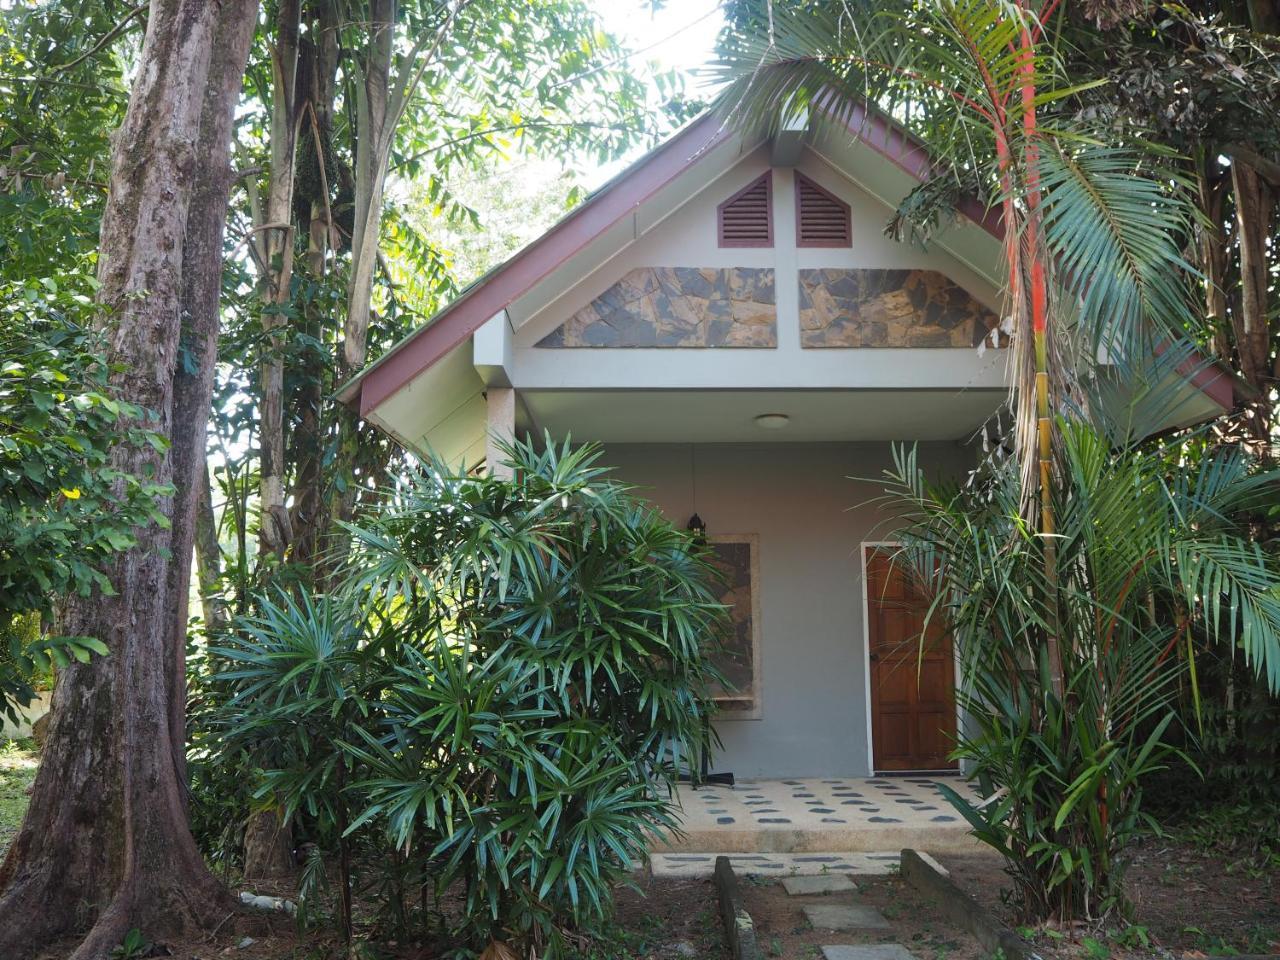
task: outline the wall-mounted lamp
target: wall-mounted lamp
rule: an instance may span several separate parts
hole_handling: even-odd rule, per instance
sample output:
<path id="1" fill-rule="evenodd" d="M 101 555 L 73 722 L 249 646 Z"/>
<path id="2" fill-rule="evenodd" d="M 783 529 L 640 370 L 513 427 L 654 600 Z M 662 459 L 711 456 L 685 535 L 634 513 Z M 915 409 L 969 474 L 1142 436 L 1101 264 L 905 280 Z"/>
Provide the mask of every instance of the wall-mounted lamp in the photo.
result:
<path id="1" fill-rule="evenodd" d="M 706 540 L 706 524 L 699 515 L 695 512 L 688 521 L 687 529 L 693 536 L 697 544 L 705 544 Z"/>

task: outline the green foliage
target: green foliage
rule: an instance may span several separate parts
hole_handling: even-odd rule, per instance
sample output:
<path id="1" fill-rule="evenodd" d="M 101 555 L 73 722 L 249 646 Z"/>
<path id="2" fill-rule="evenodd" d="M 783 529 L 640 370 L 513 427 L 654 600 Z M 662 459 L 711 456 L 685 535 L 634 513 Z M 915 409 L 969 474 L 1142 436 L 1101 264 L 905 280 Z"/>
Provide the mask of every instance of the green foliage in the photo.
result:
<path id="1" fill-rule="evenodd" d="M 405 895 L 428 883 L 438 893 L 457 885 L 466 901 L 452 934 L 475 951 L 495 943 L 553 958 L 602 928 L 611 911 L 611 890 L 644 855 L 651 833 L 674 826 L 669 806 L 675 780 L 709 744 L 709 684 L 718 678 L 704 654 L 725 627 L 725 613 L 709 587 L 714 571 L 699 547 L 595 465 L 595 448 L 537 450 L 530 441 L 508 450 L 517 479 L 453 475 L 439 462 L 416 467 L 397 479 L 386 503 L 361 527 L 340 588 L 327 595 L 269 596 L 215 654 L 229 665 L 219 678 L 229 694 L 211 721 L 220 757 L 234 765 L 247 755 L 262 766 L 258 802 L 278 805 L 339 861 L 340 895 L 352 879 L 379 887 L 384 923 L 401 930 L 413 919 Z"/>
<path id="2" fill-rule="evenodd" d="M 272 163 L 271 109 L 276 95 L 274 26 L 265 26 L 252 48 L 234 144 L 237 168 L 252 172 L 232 194 L 224 278 L 224 325 L 210 435 L 212 479 L 226 561 L 220 577 L 232 610 L 247 612 L 253 591 L 282 576 L 305 582 L 328 580 L 316 559 L 319 548 L 347 537 L 336 521 L 359 513 L 364 498 L 346 504 L 353 490 L 370 488 L 404 454 L 386 434 L 365 426 L 355 439 L 339 436 L 344 411 L 331 397 L 353 372 L 343 360 L 351 280 L 354 189 L 368 174 L 358 168 L 373 126 L 359 115 L 368 57 L 380 32 L 371 28 L 368 2 L 303 4 L 304 36 L 312 38 L 333 27 L 339 38 L 330 93 L 311 105 L 327 128 L 319 139 L 304 118 L 295 169 L 293 271 L 286 304 L 264 305 L 264 264 L 245 235 L 262 222 Z M 476 271 L 510 255 L 577 190 L 567 181 L 535 197 L 527 180 L 511 193 L 493 173 L 528 163 L 568 167 L 609 162 L 658 126 L 646 102 L 647 90 L 614 39 L 600 29 L 596 12 L 582 0 L 484 0 L 458 5 L 406 0 L 396 5 L 393 78 L 415 79 L 384 163 L 394 187 L 384 195 L 367 346 L 372 361 L 454 299 Z M 284 357 L 284 484 L 292 503 L 293 543 L 283 556 L 254 554 L 262 392 L 258 366 L 267 354 Z M 319 255 L 311 248 L 312 204 L 331 207 L 337 227 Z M 262 318 L 271 311 L 288 317 L 279 349 L 262 338 Z M 673 99 L 679 90 L 668 83 L 663 92 Z M 315 150 L 320 138 L 325 176 Z M 304 68 L 312 52 L 304 42 Z M 513 225 L 517 209 L 526 222 Z"/>
<path id="3" fill-rule="evenodd" d="M 151 946 L 138 928 L 131 928 L 121 943 L 111 950 L 110 957 L 114 960 L 134 960 L 138 958 L 147 956 L 150 952 Z"/>
<path id="4" fill-rule="evenodd" d="M 21 824 L 29 802 L 28 792 L 34 783 L 40 757 L 32 740 L 0 742 L 0 855 L 1 857 Z"/>
<path id="5" fill-rule="evenodd" d="M 1159 828 L 1143 806 L 1143 787 L 1150 776 L 1175 759 L 1178 685 L 1196 689 L 1196 656 L 1206 648 L 1236 649 L 1256 674 L 1280 682 L 1280 566 L 1253 544 L 1238 519 L 1268 497 L 1277 479 L 1233 450 L 1214 451 L 1192 472 L 1181 467 L 1178 447 L 1148 449 L 1121 444 L 1087 424 L 1061 421 L 1056 584 L 1046 578 L 1042 542 L 1020 517 L 1018 476 L 1010 463 L 994 465 L 990 474 L 962 487 L 927 483 L 910 453 L 899 453 L 887 501 L 909 514 L 901 560 L 925 582 L 935 600 L 930 614 L 951 623 L 963 670 L 959 698 L 968 716 L 954 754 L 966 762 L 988 802 L 976 808 L 951 794 L 979 838 L 1004 854 L 1025 914 L 1031 919 L 1099 917 L 1124 906 L 1124 851 L 1134 836 Z M 1060 693 L 1051 683 L 1047 647 L 1050 622 L 1059 622 L 1065 683 Z"/>
<path id="6" fill-rule="evenodd" d="M 6 671 L 0 671 L 0 697 L 11 716 L 15 701 L 25 705 L 31 699 L 31 675 L 107 649 L 93 638 L 42 638 L 14 629 L 16 618 L 49 613 L 56 597 L 113 590 L 98 568 L 111 556 L 134 545 L 138 526 L 166 522 L 156 503 L 169 489 L 144 477 L 129 476 L 108 467 L 110 448 L 118 444 L 162 444 L 160 436 L 147 428 L 144 411 L 110 398 L 108 380 L 111 372 L 94 351 L 95 340 L 87 328 L 93 309 L 91 277 L 76 273 L 0 282 L 0 636 L 7 640 Z"/>
<path id="7" fill-rule="evenodd" d="M 1092 349 L 1073 350 L 1065 338 L 1059 348 L 1073 363 L 1053 374 L 1070 374 L 1101 346 L 1135 357 L 1150 347 L 1142 338 L 1154 330 L 1179 340 L 1194 323 L 1183 249 L 1193 221 L 1192 191 L 1163 154 L 1132 134 L 1103 129 L 1068 105 L 1082 91 L 1066 71 L 1066 50 L 1054 30 L 1039 34 L 1034 5 L 986 0 L 942 0 L 938 2 L 814 3 L 803 0 L 765 4 L 741 0 L 722 39 L 716 72 L 727 84 L 718 107 L 732 125 L 749 131 L 776 133 L 802 106 L 838 137 L 863 124 L 863 105 L 870 103 L 898 121 L 927 144 L 933 177 L 904 199 L 890 229 L 924 238 L 953 216 L 958 199 L 975 197 L 994 209 L 1009 200 L 1020 211 L 1034 194 L 1041 204 L 1043 239 L 1050 254 L 1042 263 L 1063 295 L 1054 297 L 1054 310 L 1086 336 Z M 1028 132 L 1020 105 L 1024 84 L 1035 98 L 1039 124 Z M 1024 29 L 1036 38 L 1029 59 L 1019 43 Z"/>

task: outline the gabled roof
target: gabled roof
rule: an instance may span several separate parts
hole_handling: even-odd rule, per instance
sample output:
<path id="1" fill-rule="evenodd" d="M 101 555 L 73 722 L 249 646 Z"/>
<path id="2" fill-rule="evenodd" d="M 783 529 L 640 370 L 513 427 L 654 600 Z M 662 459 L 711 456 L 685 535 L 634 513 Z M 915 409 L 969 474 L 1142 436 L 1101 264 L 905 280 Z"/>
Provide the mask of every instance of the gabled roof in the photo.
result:
<path id="1" fill-rule="evenodd" d="M 707 111 L 600 188 L 543 235 L 469 285 L 450 304 L 341 388 L 338 399 L 356 404 L 363 417 L 475 333 L 488 320 L 504 310 L 673 181 L 705 162 L 715 149 L 733 137 L 717 116 Z M 924 143 L 891 118 L 873 107 L 861 106 L 841 112 L 838 135 L 870 149 L 912 182 L 923 182 L 931 175 L 931 163 Z M 1193 383 L 1221 408 L 1229 409 L 1235 400 L 1234 376 L 1215 365 L 1186 366 Z M 970 196 L 957 207 L 961 215 L 998 241 L 1004 232 L 997 212 Z"/>

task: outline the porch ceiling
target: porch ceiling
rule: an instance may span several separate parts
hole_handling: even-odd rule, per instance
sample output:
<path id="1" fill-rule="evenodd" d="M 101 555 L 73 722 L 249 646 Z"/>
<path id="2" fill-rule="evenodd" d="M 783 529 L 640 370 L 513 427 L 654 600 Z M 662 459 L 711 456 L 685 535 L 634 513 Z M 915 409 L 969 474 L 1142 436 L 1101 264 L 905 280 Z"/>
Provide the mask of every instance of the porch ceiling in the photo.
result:
<path id="1" fill-rule="evenodd" d="M 1007 394 L 1003 389 L 929 390 L 692 391 L 678 390 L 653 391 L 605 390 L 580 391 L 526 390 L 519 393 L 531 422 L 521 425 L 558 436 L 571 435 L 575 441 L 670 443 L 935 440 L 965 439 L 994 411 Z M 784 429 L 766 430 L 754 423 L 755 416 L 778 412 L 791 418 Z"/>

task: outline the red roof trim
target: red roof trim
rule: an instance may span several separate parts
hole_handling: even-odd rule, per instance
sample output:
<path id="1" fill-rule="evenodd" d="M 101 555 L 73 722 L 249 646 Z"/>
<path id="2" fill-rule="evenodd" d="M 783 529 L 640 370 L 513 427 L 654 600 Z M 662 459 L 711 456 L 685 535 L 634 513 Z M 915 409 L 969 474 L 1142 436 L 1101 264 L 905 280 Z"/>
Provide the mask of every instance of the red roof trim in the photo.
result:
<path id="1" fill-rule="evenodd" d="M 891 118 L 878 109 L 860 103 L 836 110 L 837 117 L 854 137 L 893 163 L 915 180 L 922 182 L 930 176 L 932 168 L 926 147 L 920 140 Z M 967 218 L 997 239 L 1003 239 L 1003 229 L 998 211 L 986 208 L 976 197 L 965 197 L 956 208 Z"/>
<path id="2" fill-rule="evenodd" d="M 400 389 L 420 372 L 474 333 L 478 328 L 663 187 L 692 166 L 728 136 L 715 115 L 707 114 L 661 145 L 533 243 L 521 250 L 490 276 L 481 280 L 437 315 L 431 323 L 395 347 L 359 380 L 359 409 L 362 417 Z"/>

